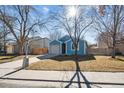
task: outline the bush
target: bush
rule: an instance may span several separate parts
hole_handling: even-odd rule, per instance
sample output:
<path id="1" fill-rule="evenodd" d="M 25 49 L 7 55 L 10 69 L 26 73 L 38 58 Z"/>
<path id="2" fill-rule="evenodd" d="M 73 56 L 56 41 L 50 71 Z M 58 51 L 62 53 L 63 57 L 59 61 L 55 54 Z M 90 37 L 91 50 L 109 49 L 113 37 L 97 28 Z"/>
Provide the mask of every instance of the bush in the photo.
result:
<path id="1" fill-rule="evenodd" d="M 116 52 L 115 55 L 122 55 L 122 53 L 120 52 Z"/>

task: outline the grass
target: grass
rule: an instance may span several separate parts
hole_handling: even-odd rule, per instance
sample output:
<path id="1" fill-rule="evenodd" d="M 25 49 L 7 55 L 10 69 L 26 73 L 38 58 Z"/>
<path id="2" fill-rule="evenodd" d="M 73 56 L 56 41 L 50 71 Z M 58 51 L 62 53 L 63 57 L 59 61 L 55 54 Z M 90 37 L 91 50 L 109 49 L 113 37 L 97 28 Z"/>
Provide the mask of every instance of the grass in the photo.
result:
<path id="1" fill-rule="evenodd" d="M 0 64 L 3 63 L 15 61 L 20 59 L 24 58 L 24 55 L 20 56 L 0 56 Z M 31 55 L 28 57 L 33 57 Z"/>
<path id="2" fill-rule="evenodd" d="M 79 63 L 81 71 L 103 71 L 107 72 L 105 71 L 110 72 L 108 71 L 113 72 L 120 72 L 124 71 L 124 56 L 117 56 L 117 58 L 115 59 L 113 59 L 109 56 L 85 56 L 83 57 L 79 56 Z M 54 57 L 49 59 L 45 59 L 35 63 L 33 63 L 26 69 L 33 70 L 45 70 L 60 71 L 72 71 L 76 69 L 74 60 L 74 56 L 56 56 L 58 57 Z"/>

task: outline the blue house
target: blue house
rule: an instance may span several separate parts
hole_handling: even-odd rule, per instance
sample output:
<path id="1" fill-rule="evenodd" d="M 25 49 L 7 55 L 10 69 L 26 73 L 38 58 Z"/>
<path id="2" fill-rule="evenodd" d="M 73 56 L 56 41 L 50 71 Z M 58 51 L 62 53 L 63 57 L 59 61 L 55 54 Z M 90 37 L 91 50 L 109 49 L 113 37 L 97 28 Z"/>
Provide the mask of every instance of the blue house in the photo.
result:
<path id="1" fill-rule="evenodd" d="M 51 54 L 55 54 L 59 55 L 63 54 L 68 55 L 73 55 L 75 52 L 73 43 L 71 39 L 68 35 L 65 36 L 57 40 L 55 40 L 51 42 L 50 41 L 49 48 L 49 53 Z M 79 41 L 77 53 L 79 55 L 86 55 L 87 54 L 86 49 L 87 51 L 87 44 L 85 40 L 80 39 Z"/>

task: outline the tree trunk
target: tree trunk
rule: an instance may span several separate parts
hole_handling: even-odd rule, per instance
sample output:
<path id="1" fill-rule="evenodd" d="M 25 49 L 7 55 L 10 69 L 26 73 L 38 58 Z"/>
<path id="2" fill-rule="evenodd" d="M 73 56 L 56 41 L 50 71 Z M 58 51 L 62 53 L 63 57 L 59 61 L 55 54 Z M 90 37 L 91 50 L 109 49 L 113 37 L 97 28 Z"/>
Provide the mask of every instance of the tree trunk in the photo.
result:
<path id="1" fill-rule="evenodd" d="M 75 57 L 76 69 L 78 72 L 80 70 L 78 60 L 77 49 L 75 51 Z"/>
<path id="2" fill-rule="evenodd" d="M 20 42 L 19 42 L 18 46 L 19 44 L 18 48 L 19 50 L 18 51 L 19 55 L 23 55 L 24 53 L 24 43 Z"/>
<path id="3" fill-rule="evenodd" d="M 112 58 L 115 58 L 115 46 L 113 46 L 112 51 Z"/>
<path id="4" fill-rule="evenodd" d="M 79 65 L 78 60 L 77 47 L 79 46 L 75 45 L 75 60 L 76 66 L 76 70 L 79 71 L 80 69 Z"/>
<path id="5" fill-rule="evenodd" d="M 6 54 L 6 42 L 4 40 L 4 54 L 6 57 L 7 52 Z"/>
<path id="6" fill-rule="evenodd" d="M 81 88 L 80 76 L 79 73 L 80 69 L 78 61 L 78 60 L 77 47 L 76 45 L 75 54 L 75 58 L 76 70 L 77 77 L 78 83 L 78 87 Z"/>
<path id="7" fill-rule="evenodd" d="M 113 38 L 113 42 L 112 53 L 112 58 L 115 58 L 116 57 L 115 52 L 115 45 L 116 41 L 115 43 L 115 38 Z"/>

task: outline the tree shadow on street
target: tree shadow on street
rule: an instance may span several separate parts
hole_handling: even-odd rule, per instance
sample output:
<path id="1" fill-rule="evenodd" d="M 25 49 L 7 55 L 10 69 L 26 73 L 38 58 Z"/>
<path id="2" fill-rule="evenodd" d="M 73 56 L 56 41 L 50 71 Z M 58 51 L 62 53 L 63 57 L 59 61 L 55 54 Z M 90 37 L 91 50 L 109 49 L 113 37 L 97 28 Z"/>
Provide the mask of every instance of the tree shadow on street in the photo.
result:
<path id="1" fill-rule="evenodd" d="M 81 84 L 82 83 L 81 79 L 85 80 L 84 81 L 83 83 L 85 84 L 87 88 L 92 88 L 91 85 L 101 88 L 101 87 L 96 85 L 89 81 L 88 80 L 82 72 L 81 72 L 79 64 L 78 56 L 75 57 L 76 73 L 75 71 L 75 73 L 70 80 L 69 84 L 66 85 L 65 88 L 69 88 L 72 84 L 73 83 L 75 78 L 78 79 L 77 80 L 78 88 L 81 88 L 82 87 Z M 76 78 L 76 77 L 77 77 L 78 78 Z"/>
<path id="2" fill-rule="evenodd" d="M 74 79 L 77 79 L 76 82 L 77 83 L 79 88 L 83 87 L 81 86 L 81 82 L 82 78 L 84 81 L 84 85 L 85 83 L 87 88 L 91 88 L 91 84 L 90 83 L 85 76 L 81 71 L 80 69 L 79 62 L 82 62 L 90 60 L 96 60 L 94 56 L 95 55 L 84 55 L 86 56 L 76 55 L 77 56 L 73 55 L 60 55 L 56 56 L 47 58 L 48 59 L 55 60 L 60 62 L 72 60 L 75 62 L 76 68 L 75 72 L 71 79 L 70 78 L 69 82 L 65 87 L 65 88 L 69 88 L 72 84 L 72 83 L 76 83 L 72 81 L 74 81 Z M 43 55 L 42 57 L 38 57 L 39 59 L 43 59 L 44 57 Z"/>
<path id="3" fill-rule="evenodd" d="M 77 71 L 75 73 L 70 80 L 69 84 L 66 85 L 65 88 L 69 88 L 73 82 L 74 78 L 76 78 L 77 75 L 77 83 L 79 88 L 83 87 L 81 85 L 81 78 L 83 78 L 84 82 L 85 83 L 87 88 L 91 88 L 91 87 L 90 83 L 81 71 L 80 68 L 75 70 Z M 80 78 L 80 76 L 81 76 L 81 77 Z"/>

